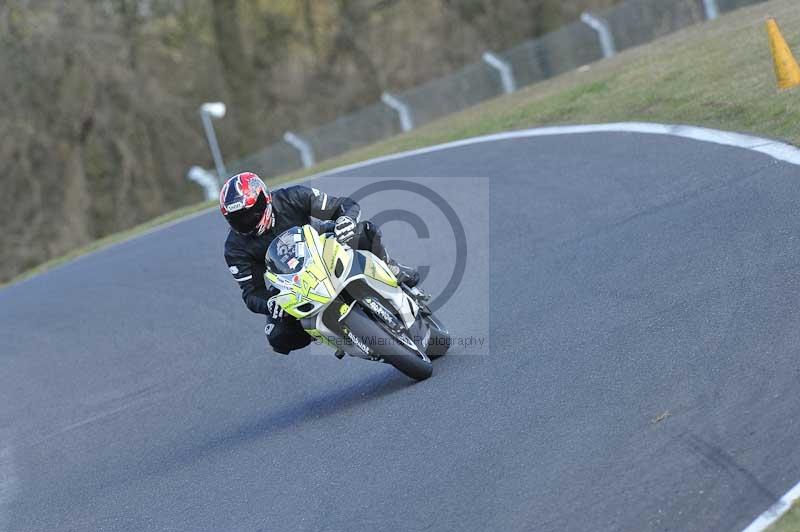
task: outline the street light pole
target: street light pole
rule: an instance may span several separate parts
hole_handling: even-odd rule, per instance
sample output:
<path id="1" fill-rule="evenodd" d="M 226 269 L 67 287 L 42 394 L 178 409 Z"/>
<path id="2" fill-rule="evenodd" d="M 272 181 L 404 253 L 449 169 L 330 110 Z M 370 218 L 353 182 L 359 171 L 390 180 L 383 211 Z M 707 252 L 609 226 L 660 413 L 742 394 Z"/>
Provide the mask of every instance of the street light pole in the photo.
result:
<path id="1" fill-rule="evenodd" d="M 212 118 L 220 119 L 226 115 L 226 107 L 224 103 L 220 102 L 206 102 L 200 108 L 200 114 L 216 169 L 218 180 L 226 180 L 227 174 L 213 125 Z"/>

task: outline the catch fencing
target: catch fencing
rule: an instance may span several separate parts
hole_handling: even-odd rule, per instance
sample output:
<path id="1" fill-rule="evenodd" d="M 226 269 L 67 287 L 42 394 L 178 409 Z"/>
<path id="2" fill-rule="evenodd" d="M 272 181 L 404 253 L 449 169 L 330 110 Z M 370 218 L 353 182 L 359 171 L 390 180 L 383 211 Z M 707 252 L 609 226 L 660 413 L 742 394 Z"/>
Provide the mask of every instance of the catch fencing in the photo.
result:
<path id="1" fill-rule="evenodd" d="M 581 19 L 536 39 L 527 41 L 505 51 L 484 53 L 480 60 L 465 66 L 456 72 L 404 91 L 384 94 L 381 101 L 313 129 L 286 133 L 284 140 L 229 165 L 226 172 L 230 175 L 247 170 L 266 176 L 275 176 L 306 167 L 356 148 L 390 137 L 520 88 L 576 69 L 629 48 L 643 44 L 686 27 L 714 18 L 726 12 L 766 0 L 629 0 L 603 11 L 583 14 Z"/>

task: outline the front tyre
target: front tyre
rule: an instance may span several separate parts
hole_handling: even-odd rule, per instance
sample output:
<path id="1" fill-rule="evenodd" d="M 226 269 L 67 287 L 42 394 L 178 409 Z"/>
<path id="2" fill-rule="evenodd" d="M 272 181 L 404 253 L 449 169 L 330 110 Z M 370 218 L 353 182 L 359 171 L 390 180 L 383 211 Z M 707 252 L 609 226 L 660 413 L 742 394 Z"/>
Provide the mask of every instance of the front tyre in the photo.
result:
<path id="1" fill-rule="evenodd" d="M 367 316 L 363 309 L 356 305 L 345 319 L 345 325 L 349 328 L 350 332 L 371 349 L 385 361 L 407 376 L 420 382 L 432 376 L 433 368 L 429 358 L 408 347 L 391 332 L 385 329 Z"/>
<path id="2" fill-rule="evenodd" d="M 426 353 L 431 359 L 438 358 L 445 355 L 449 349 L 452 343 L 449 331 L 439 319 L 430 312 L 422 317 L 427 323 L 431 333 Z"/>

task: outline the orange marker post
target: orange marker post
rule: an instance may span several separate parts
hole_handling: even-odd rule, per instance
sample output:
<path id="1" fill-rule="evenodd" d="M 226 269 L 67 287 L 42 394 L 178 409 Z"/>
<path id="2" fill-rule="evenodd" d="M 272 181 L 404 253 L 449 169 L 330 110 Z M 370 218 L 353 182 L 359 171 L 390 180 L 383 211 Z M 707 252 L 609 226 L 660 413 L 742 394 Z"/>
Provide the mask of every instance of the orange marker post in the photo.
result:
<path id="1" fill-rule="evenodd" d="M 800 66 L 794 56 L 775 19 L 771 17 L 767 19 L 767 27 L 777 80 L 779 90 L 791 89 L 800 85 Z"/>

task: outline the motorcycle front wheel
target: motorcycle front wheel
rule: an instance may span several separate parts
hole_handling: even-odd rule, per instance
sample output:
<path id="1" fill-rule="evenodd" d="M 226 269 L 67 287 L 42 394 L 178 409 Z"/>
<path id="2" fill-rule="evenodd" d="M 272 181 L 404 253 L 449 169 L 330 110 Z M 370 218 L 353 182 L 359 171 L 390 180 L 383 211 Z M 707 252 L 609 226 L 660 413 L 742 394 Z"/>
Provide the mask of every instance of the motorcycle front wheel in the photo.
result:
<path id="1" fill-rule="evenodd" d="M 424 319 L 427 323 L 431 333 L 428 346 L 426 353 L 431 359 L 438 358 L 445 355 L 451 346 L 452 342 L 449 332 L 442 322 L 431 313 L 424 315 Z"/>
<path id="2" fill-rule="evenodd" d="M 390 332 L 371 319 L 366 314 L 362 308 L 355 306 L 345 319 L 345 323 L 351 332 L 362 342 L 368 346 L 387 363 L 414 380 L 421 381 L 431 377 L 433 370 L 432 364 L 429 358 L 408 347 Z"/>

